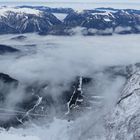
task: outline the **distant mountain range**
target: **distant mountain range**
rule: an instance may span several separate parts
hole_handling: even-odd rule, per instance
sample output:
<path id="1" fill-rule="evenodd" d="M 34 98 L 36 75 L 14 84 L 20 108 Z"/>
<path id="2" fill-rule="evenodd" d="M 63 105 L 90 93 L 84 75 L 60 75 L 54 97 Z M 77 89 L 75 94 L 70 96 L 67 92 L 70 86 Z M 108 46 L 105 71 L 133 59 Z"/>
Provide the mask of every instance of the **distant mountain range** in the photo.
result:
<path id="1" fill-rule="evenodd" d="M 123 10 L 110 8 L 98 8 L 91 10 L 76 11 L 70 8 L 52 8 L 41 6 L 20 6 L 18 7 L 1 7 L 0 10 L 0 34 L 14 33 L 18 34 L 19 33 L 29 33 L 36 32 L 40 34 L 62 35 L 73 35 L 79 33 L 85 35 L 111 35 L 115 33 L 116 34 L 123 34 L 140 33 L 140 10 L 126 9 Z"/>

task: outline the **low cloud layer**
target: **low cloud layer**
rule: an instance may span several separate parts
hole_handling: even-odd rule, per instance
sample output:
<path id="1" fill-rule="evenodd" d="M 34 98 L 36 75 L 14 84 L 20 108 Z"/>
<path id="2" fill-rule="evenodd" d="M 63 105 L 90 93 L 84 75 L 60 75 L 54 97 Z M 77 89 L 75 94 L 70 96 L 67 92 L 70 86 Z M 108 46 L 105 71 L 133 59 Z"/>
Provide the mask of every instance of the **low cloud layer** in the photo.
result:
<path id="1" fill-rule="evenodd" d="M 31 126 L 23 131 L 23 129 L 10 130 L 15 133 L 19 133 L 29 135 L 36 135 L 40 140 L 44 140 L 48 137 L 48 140 L 63 140 L 70 140 L 70 135 L 74 134 L 72 139 L 77 140 L 82 139 L 81 136 L 82 136 L 84 140 L 87 138 L 101 139 L 105 136 L 100 133 L 104 134 L 104 129 L 102 121 L 104 113 L 108 112 L 115 103 L 125 82 L 125 79 L 121 77 L 117 77 L 111 80 L 108 75 L 102 73 L 102 70 L 107 67 L 112 66 L 135 64 L 135 63 L 140 62 L 140 46 L 139 35 L 117 35 L 102 37 L 104 36 L 89 36 L 85 37 L 80 35 L 70 37 L 66 36 L 65 37 L 61 36 L 41 36 L 34 34 L 24 34 L 28 37 L 23 41 L 14 40 L 10 40 L 17 35 L 6 35 L 0 36 L 0 40 L 3 44 L 12 46 L 21 50 L 21 53 L 17 54 L 7 54 L 3 56 L 0 56 L 0 72 L 6 73 L 18 80 L 23 84 L 29 84 L 37 81 L 41 83 L 48 81 L 52 83 L 53 91 L 54 96 L 58 94 L 64 89 L 58 89 L 57 85 L 64 83 L 68 83 L 73 80 L 77 76 L 87 76 L 93 78 L 96 82 L 90 87 L 88 92 L 92 95 L 102 96 L 104 99 L 101 105 L 102 110 L 94 110 L 95 106 L 91 106 L 94 111 L 87 112 L 81 117 L 75 121 L 69 122 L 65 120 L 56 119 L 49 125 L 45 122 L 43 120 L 39 122 L 41 126 Z M 7 99 L 7 105 L 13 105 L 13 103 L 18 102 L 23 98 L 22 90 L 18 88 L 16 92 L 11 92 L 10 96 Z M 17 97 L 12 100 L 12 96 L 14 96 L 17 92 L 21 92 Z M 95 75 L 95 71 L 100 73 Z M 42 121 L 45 124 L 42 126 Z M 59 135 L 60 131 L 63 132 Z M 35 134 L 32 132 L 38 132 Z M 75 131 L 77 132 L 75 135 Z"/>
<path id="2" fill-rule="evenodd" d="M 116 35 L 108 37 L 91 37 L 75 36 L 71 37 L 43 36 L 39 36 L 34 34 L 32 35 L 29 34 L 27 40 L 22 42 L 20 41 L 10 40 L 11 36 L 1 36 L 0 39 L 3 44 L 10 45 L 17 48 L 22 50 L 23 54 L 15 56 L 11 55 L 4 56 L 0 56 L 1 57 L 0 64 L 2 66 L 0 69 L 1 72 L 6 72 L 10 74 L 20 80 L 20 78 L 26 79 L 36 77 L 43 79 L 45 74 L 46 78 L 59 80 L 65 77 L 73 76 L 78 75 L 85 74 L 91 71 L 91 72 L 101 67 L 109 66 L 122 65 L 126 65 L 135 63 L 140 62 L 140 58 L 139 53 L 140 53 L 139 40 L 139 35 L 125 35 L 127 36 Z M 30 46 L 34 44 L 38 46 Z"/>

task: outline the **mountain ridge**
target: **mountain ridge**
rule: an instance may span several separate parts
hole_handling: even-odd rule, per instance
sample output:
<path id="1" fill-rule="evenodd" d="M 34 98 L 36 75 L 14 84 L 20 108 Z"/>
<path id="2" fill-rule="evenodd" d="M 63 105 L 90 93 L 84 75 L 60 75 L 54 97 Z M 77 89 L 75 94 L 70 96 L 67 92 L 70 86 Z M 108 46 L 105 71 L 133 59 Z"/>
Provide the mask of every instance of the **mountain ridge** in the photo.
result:
<path id="1" fill-rule="evenodd" d="M 43 6 L 21 6 L 17 7 L 1 7 L 0 10 L 0 34 L 14 33 L 18 34 L 25 33 L 30 33 L 35 32 L 40 34 L 63 35 L 73 35 L 77 34 L 77 27 L 79 32 L 83 35 L 102 35 L 123 34 L 132 34 L 132 33 L 136 34 L 140 33 L 140 10 L 126 9 L 101 8 L 92 9 L 90 10 L 76 11 L 70 8 L 51 8 Z"/>

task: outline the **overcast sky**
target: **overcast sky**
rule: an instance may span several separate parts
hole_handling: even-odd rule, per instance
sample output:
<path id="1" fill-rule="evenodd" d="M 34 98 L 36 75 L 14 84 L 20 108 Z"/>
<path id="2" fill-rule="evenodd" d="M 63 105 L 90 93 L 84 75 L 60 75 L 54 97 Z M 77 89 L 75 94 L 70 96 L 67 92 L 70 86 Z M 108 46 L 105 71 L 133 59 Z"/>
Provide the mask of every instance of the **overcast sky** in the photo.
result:
<path id="1" fill-rule="evenodd" d="M 99 7 L 109 7 L 122 9 L 126 8 L 133 9 L 140 9 L 140 0 L 0 0 L 0 5 L 23 5 L 23 3 L 26 5 L 41 5 L 51 7 L 65 7 L 63 8 L 67 7 L 80 10 L 87 9 L 91 9 Z"/>
<path id="2" fill-rule="evenodd" d="M 139 4 L 140 0 L 0 0 L 0 2 L 85 2 L 83 3 L 92 2 L 98 2 L 98 3 L 102 2 L 106 2 L 117 3 L 115 2 L 124 3 L 129 3 L 127 2 L 131 3 L 135 3 L 133 2 L 137 3 L 138 2 Z"/>

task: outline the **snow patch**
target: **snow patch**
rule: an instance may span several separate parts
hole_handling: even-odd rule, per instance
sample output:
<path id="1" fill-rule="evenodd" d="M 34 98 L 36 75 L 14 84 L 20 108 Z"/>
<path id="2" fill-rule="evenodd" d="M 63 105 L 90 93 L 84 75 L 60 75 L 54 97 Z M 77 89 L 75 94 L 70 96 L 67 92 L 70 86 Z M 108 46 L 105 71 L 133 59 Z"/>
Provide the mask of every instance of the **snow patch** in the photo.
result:
<path id="1" fill-rule="evenodd" d="M 108 22 L 112 21 L 108 18 L 105 18 L 103 19 L 107 22 Z"/>
<path id="2" fill-rule="evenodd" d="M 0 16 L 6 16 L 8 12 L 13 12 L 21 14 L 26 13 L 24 14 L 29 14 L 38 15 L 38 17 L 41 13 L 41 11 L 29 8 L 21 8 L 7 7 L 0 7 Z"/>
<path id="3" fill-rule="evenodd" d="M 63 21 L 66 17 L 68 14 L 58 13 L 54 13 L 52 14 L 58 18 L 56 19 L 60 19 L 58 20 Z"/>

